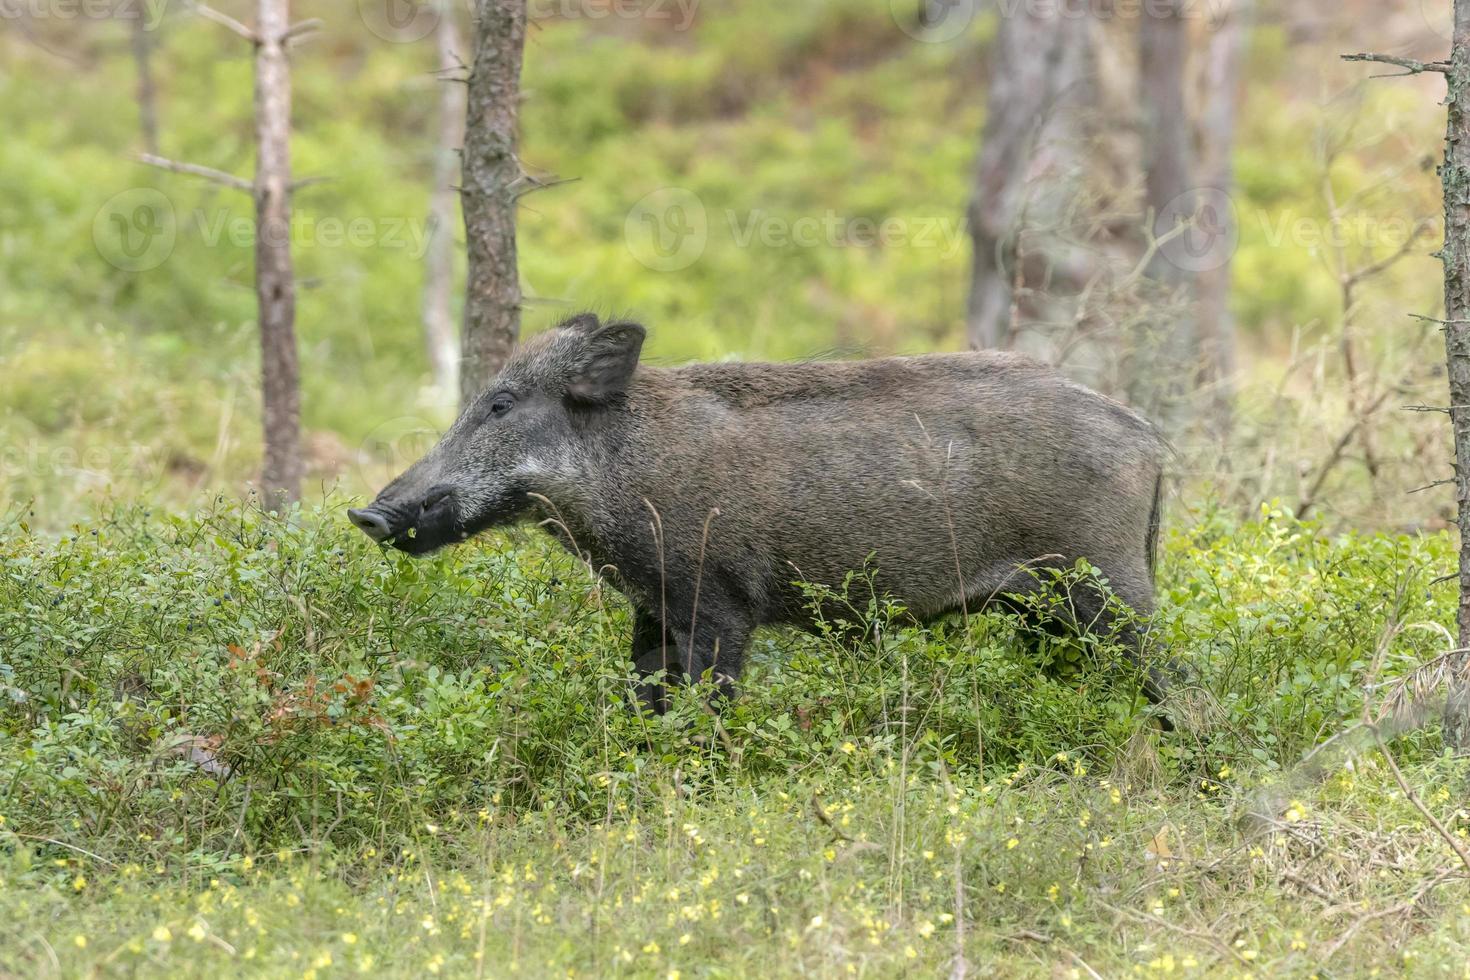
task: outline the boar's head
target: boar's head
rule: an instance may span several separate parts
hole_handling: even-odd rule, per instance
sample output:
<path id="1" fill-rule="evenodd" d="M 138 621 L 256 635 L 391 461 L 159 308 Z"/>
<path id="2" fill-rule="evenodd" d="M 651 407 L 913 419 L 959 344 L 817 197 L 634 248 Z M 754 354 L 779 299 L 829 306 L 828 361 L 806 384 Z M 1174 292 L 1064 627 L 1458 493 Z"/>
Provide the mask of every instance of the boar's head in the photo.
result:
<path id="1" fill-rule="evenodd" d="M 381 491 L 370 506 L 347 511 L 352 522 L 373 539 L 417 556 L 465 539 L 485 529 L 512 522 L 533 504 L 533 496 L 580 483 L 587 464 L 586 433 L 597 426 L 600 414 L 614 410 L 624 402 L 645 336 L 644 328 L 632 322 L 601 323 L 595 315 L 582 314 L 529 342 L 514 354 L 487 388 L 472 401 L 441 440 L 423 457 Z"/>

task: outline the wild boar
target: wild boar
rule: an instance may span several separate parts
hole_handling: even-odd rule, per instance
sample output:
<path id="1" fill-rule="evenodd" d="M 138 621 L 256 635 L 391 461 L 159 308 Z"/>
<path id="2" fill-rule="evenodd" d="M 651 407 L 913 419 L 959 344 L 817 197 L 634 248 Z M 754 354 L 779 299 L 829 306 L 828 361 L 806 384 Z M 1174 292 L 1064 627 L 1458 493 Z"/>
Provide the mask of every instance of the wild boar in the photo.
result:
<path id="1" fill-rule="evenodd" d="M 584 313 L 525 343 L 433 448 L 349 519 L 372 538 L 417 556 L 529 516 L 609 578 L 634 606 L 631 655 L 639 676 L 712 677 L 730 694 L 753 629 L 767 624 L 811 625 L 813 612 L 801 582 L 839 585 L 852 570 L 872 569 L 877 594 L 897 597 L 919 621 L 1009 600 L 1040 588 L 1037 571 L 1087 560 L 1100 569 L 1119 598 L 1144 618 L 1154 610 L 1153 557 L 1159 530 L 1164 444 L 1146 419 L 1029 358 L 1005 352 L 954 353 L 845 362 L 696 364 L 672 369 L 639 364 L 645 328 Z M 1072 590 L 1072 616 L 1079 627 L 1114 621 L 1097 588 Z M 1146 648 L 1144 633 L 1125 620 L 1116 630 L 1139 658 Z M 638 694 L 655 712 L 665 708 L 664 690 L 650 679 Z M 1169 675 L 1153 669 L 1144 688 L 1157 701 Z"/>

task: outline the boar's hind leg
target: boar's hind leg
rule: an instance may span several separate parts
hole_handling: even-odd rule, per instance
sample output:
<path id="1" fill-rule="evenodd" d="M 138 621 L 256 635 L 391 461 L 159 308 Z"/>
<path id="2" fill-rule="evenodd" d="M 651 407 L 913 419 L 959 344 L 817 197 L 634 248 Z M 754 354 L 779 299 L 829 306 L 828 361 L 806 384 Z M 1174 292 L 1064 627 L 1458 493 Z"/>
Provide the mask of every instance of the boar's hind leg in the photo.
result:
<path id="1" fill-rule="evenodd" d="M 1119 587 L 1116 594 L 1133 613 L 1130 618 L 1120 619 L 1110 611 L 1105 595 L 1095 589 L 1083 588 L 1074 590 L 1069 597 L 1080 629 L 1097 636 L 1111 637 L 1125 652 L 1128 657 L 1143 673 L 1143 692 L 1153 704 L 1160 704 L 1187 679 L 1184 668 L 1169 656 L 1158 641 L 1151 639 L 1147 617 L 1151 615 L 1154 606 L 1150 589 Z M 1166 731 L 1174 728 L 1166 716 L 1158 717 Z"/>
<path id="2" fill-rule="evenodd" d="M 1023 597 L 1045 587 L 1038 577 L 1031 587 L 1019 590 L 1010 587 L 1019 584 L 1014 576 L 989 595 L 1000 604 L 1020 613 L 1036 628 L 1055 634 L 1072 632 L 1110 640 L 1122 648 L 1130 660 L 1143 671 L 1143 692 L 1153 704 L 1161 703 L 1189 677 L 1186 670 L 1169 656 L 1157 641 L 1151 640 L 1147 620 L 1154 610 L 1151 578 L 1142 567 L 1134 575 L 1120 574 L 1115 569 L 1107 569 L 1115 594 L 1134 614 L 1124 620 L 1115 615 L 1103 592 L 1085 585 L 1069 589 L 1064 610 L 1042 615 Z M 1166 730 L 1173 728 L 1166 717 L 1159 719 Z M 982 603 L 988 598 L 982 593 L 975 598 Z"/>

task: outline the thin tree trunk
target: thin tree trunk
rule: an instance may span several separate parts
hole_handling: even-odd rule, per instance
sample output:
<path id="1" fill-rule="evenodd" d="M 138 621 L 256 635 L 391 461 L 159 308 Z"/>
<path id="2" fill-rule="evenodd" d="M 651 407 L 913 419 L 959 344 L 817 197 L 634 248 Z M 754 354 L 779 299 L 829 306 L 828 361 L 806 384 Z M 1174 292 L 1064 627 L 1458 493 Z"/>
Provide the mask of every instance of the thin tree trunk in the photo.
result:
<path id="1" fill-rule="evenodd" d="M 1038 193 L 1068 194 L 1064 178 L 1047 190 L 1033 186 L 1037 171 L 1048 169 L 1048 163 L 1037 158 L 1060 153 L 1059 143 L 1076 123 L 1074 113 L 1088 96 L 1091 71 L 1091 19 L 1057 4 L 1023 4 L 1001 15 L 993 50 L 986 116 L 967 215 L 972 247 L 972 273 L 967 308 L 967 338 L 972 349 L 1007 346 L 1015 328 L 1013 287 L 1017 276 L 1018 239 L 1023 230 L 1030 195 Z"/>
<path id="2" fill-rule="evenodd" d="M 1445 158 L 1441 171 L 1444 206 L 1445 239 L 1441 254 L 1444 270 L 1445 333 L 1451 418 L 1455 445 L 1455 481 L 1460 539 L 1458 562 L 1459 597 L 1457 619 L 1459 648 L 1470 648 L 1470 0 L 1455 0 L 1455 18 L 1451 58 L 1447 73 Z M 1446 742 L 1460 752 L 1470 751 L 1470 659 L 1463 654 L 1456 658 L 1444 728 Z"/>
<path id="3" fill-rule="evenodd" d="M 299 371 L 294 327 L 295 293 L 290 237 L 291 191 L 290 140 L 291 88 L 286 46 L 289 27 L 288 0 L 258 0 L 255 88 L 256 135 L 258 154 L 254 188 L 256 211 L 256 284 L 262 352 L 262 386 L 264 445 L 263 488 L 271 505 L 299 500 L 303 467 L 300 446 Z"/>
<path id="4" fill-rule="evenodd" d="M 461 404 L 469 405 L 507 359 L 519 335 L 520 298 L 515 233 L 516 198 L 522 173 L 517 155 L 517 122 L 520 74 L 526 25 L 526 0 L 478 0 L 475 30 L 475 57 L 468 87 L 461 195 L 467 242 L 468 266 L 460 377 Z"/>
<path id="5" fill-rule="evenodd" d="M 1194 219 L 1194 171 L 1190 119 L 1185 100 L 1185 71 L 1189 47 L 1188 23 L 1184 15 L 1183 0 L 1159 0 L 1140 18 L 1139 97 L 1142 119 L 1145 204 L 1156 236 L 1168 235 L 1180 220 Z M 1139 339 L 1161 356 L 1152 362 L 1139 362 L 1132 382 L 1133 400 L 1164 419 L 1166 427 L 1174 429 L 1198 366 L 1198 345 L 1194 333 L 1193 310 L 1178 309 L 1178 302 L 1161 304 L 1161 315 L 1152 326 L 1154 336 Z M 1192 297 L 1192 277 L 1171 258 L 1169 247 L 1157 249 L 1146 267 L 1147 275 L 1173 293 L 1172 301 Z"/>
<path id="6" fill-rule="evenodd" d="M 454 73 L 462 66 L 459 33 L 453 0 L 437 0 L 438 21 L 435 32 L 440 91 L 438 140 L 435 153 L 425 256 L 425 282 L 422 315 L 427 352 L 437 392 L 445 401 L 455 399 L 458 387 L 459 340 L 452 312 L 453 262 L 452 246 L 456 201 L 455 180 L 457 157 L 463 139 L 466 107 L 464 82 Z"/>
<path id="7" fill-rule="evenodd" d="M 152 42 L 143 10 L 134 8 L 132 12 L 131 43 L 137 74 L 137 99 L 140 127 L 146 153 L 159 155 L 158 123 L 156 89 L 152 73 L 151 58 Z"/>
<path id="8" fill-rule="evenodd" d="M 1252 0 L 1233 0 L 1210 33 L 1205 55 L 1204 87 L 1200 126 L 1201 171 L 1206 185 L 1230 196 L 1234 191 L 1233 153 L 1238 112 L 1242 94 L 1242 68 L 1252 16 Z M 1202 379 L 1210 390 L 1210 423 L 1223 443 L 1233 426 L 1234 380 L 1237 362 L 1235 324 L 1229 308 L 1232 269 L 1230 253 L 1226 253 L 1219 264 L 1201 271 L 1198 286 L 1197 322 L 1204 372 Z M 1219 210 L 1214 216 L 1216 234 L 1235 235 L 1229 224 L 1235 218 L 1228 208 Z"/>

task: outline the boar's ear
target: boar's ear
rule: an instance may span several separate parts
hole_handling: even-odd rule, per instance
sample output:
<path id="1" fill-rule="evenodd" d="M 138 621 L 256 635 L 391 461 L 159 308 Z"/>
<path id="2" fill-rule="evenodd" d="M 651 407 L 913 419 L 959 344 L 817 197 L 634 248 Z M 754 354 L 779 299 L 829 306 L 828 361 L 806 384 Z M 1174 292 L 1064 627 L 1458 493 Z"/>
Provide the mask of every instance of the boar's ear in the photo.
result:
<path id="1" fill-rule="evenodd" d="M 624 393 L 636 367 L 646 332 L 642 326 L 629 322 L 615 322 L 606 325 L 586 338 L 568 383 L 567 396 L 583 403 L 602 404 Z"/>
<path id="2" fill-rule="evenodd" d="M 588 312 L 584 312 L 568 318 L 564 320 L 558 325 L 560 329 L 570 330 L 586 334 L 592 333 L 598 330 L 600 326 L 600 322 L 596 314 Z"/>

